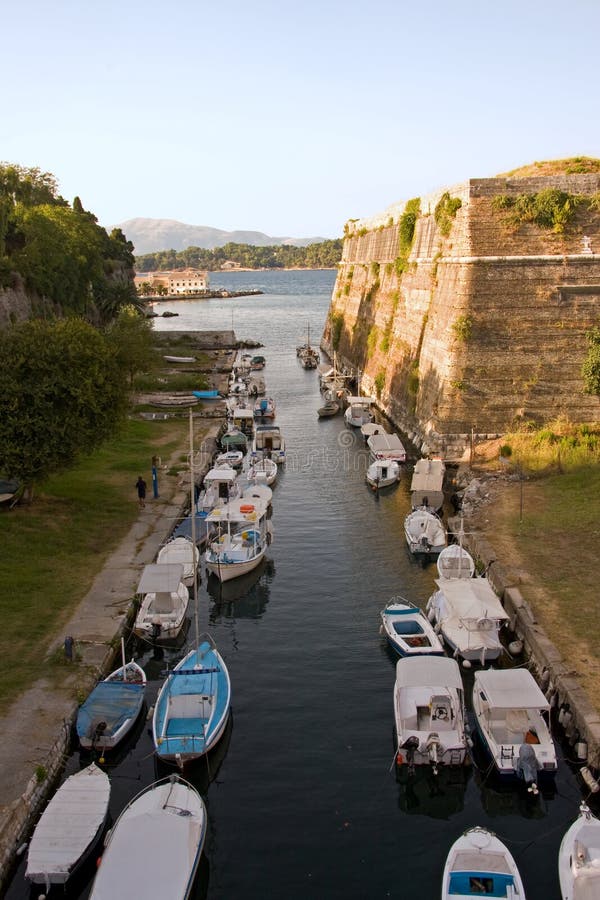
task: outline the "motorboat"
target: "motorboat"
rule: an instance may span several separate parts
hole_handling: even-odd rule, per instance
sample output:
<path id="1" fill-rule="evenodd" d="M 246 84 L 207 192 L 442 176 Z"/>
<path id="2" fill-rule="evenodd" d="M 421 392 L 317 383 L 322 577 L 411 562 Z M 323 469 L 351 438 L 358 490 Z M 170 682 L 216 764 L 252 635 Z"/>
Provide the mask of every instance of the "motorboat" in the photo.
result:
<path id="1" fill-rule="evenodd" d="M 592 814 L 587 804 L 581 803 L 578 817 L 565 834 L 561 842 L 558 859 L 559 880 L 562 900 L 596 900 L 600 895 L 600 820 Z"/>
<path id="2" fill-rule="evenodd" d="M 199 492 L 196 501 L 197 510 L 208 512 L 219 504 L 236 498 L 241 495 L 241 486 L 238 480 L 238 473 L 229 466 L 215 466 L 207 472 L 204 478 L 202 487 Z"/>
<path id="3" fill-rule="evenodd" d="M 157 563 L 145 566 L 136 592 L 143 597 L 134 625 L 134 633 L 139 637 L 156 644 L 172 643 L 178 639 L 183 630 L 189 601 L 189 590 L 182 580 L 184 569 L 183 564 L 162 564 Z"/>
<path id="4" fill-rule="evenodd" d="M 260 500 L 253 498 L 251 503 L 247 497 L 217 507 L 207 516 L 207 523 L 214 531 L 205 553 L 205 560 L 207 571 L 215 575 L 222 581 L 228 581 L 255 569 L 264 557 L 272 538 L 272 523 L 267 519 L 268 505 Z"/>
<path id="5" fill-rule="evenodd" d="M 344 420 L 347 425 L 359 428 L 369 422 L 373 421 L 373 416 L 372 407 L 375 402 L 374 397 L 360 396 L 348 396 L 348 406 L 344 413 Z"/>
<path id="6" fill-rule="evenodd" d="M 444 868 L 442 886 L 442 900 L 458 900 L 465 898 L 486 896 L 514 900 L 525 900 L 524 886 L 515 861 L 508 849 L 494 833 L 482 827 L 477 826 L 468 830 L 451 846 Z"/>
<path id="7" fill-rule="evenodd" d="M 256 371 L 264 369 L 266 364 L 266 358 L 262 355 L 256 355 L 251 357 L 250 364 L 250 368 L 252 371 Z"/>
<path id="8" fill-rule="evenodd" d="M 372 460 L 393 460 L 399 463 L 406 462 L 406 451 L 398 435 L 388 433 L 382 430 L 367 437 L 367 444 L 370 454 Z"/>
<path id="9" fill-rule="evenodd" d="M 271 424 L 256 425 L 256 427 L 250 454 L 251 465 L 260 460 L 266 458 L 273 460 L 277 464 L 284 464 L 286 457 L 285 441 L 278 426 Z"/>
<path id="10" fill-rule="evenodd" d="M 226 466 L 234 469 L 238 469 L 242 467 L 244 458 L 244 453 L 240 450 L 229 450 L 219 453 L 215 458 L 214 463 L 216 467 Z"/>
<path id="11" fill-rule="evenodd" d="M 429 598 L 426 609 L 429 619 L 439 630 L 444 640 L 456 656 L 472 662 L 479 662 L 483 666 L 487 662 L 497 659 L 503 652 L 503 646 L 500 639 L 500 629 L 509 619 L 497 595 L 485 577 L 462 579 L 436 579 L 438 590 Z"/>
<path id="12" fill-rule="evenodd" d="M 244 454 L 248 451 L 248 436 L 237 428 L 230 427 L 220 438 L 218 443 L 222 452 L 233 451 L 240 451 Z"/>
<path id="13" fill-rule="evenodd" d="M 454 766 L 463 765 L 467 755 L 467 737 L 463 686 L 459 667 L 455 660 L 440 656 L 428 655 L 414 658 L 406 657 L 397 660 L 394 693 L 394 706 L 397 750 L 396 765 L 430 765 L 435 775 L 441 765 Z"/>
<path id="14" fill-rule="evenodd" d="M 156 562 L 158 564 L 181 563 L 183 567 L 182 581 L 188 587 L 193 585 L 197 571 L 199 560 L 199 549 L 186 537 L 182 536 L 178 536 L 171 539 L 162 547 L 158 553 Z"/>
<path id="15" fill-rule="evenodd" d="M 427 618 L 419 607 L 402 598 L 390 602 L 380 613 L 382 622 L 381 629 L 393 649 L 403 657 L 412 657 L 428 655 L 445 656 L 444 646 Z"/>
<path id="16" fill-rule="evenodd" d="M 102 754 L 108 750 L 113 750 L 127 735 L 133 728 L 143 708 L 146 685 L 146 676 L 144 670 L 134 661 L 130 661 L 115 670 L 97 684 L 79 708 L 76 719 L 76 731 L 80 745 L 83 750 L 94 750 Z"/>
<path id="17" fill-rule="evenodd" d="M 508 669 L 490 669 L 476 672 L 474 678 L 472 702 L 478 733 L 499 774 L 505 776 L 517 776 L 524 780 L 530 792 L 538 794 L 538 773 L 554 773 L 557 768 L 556 750 L 544 715 L 549 716 L 550 705 L 529 671 L 522 668 Z"/>
<path id="18" fill-rule="evenodd" d="M 107 821 L 110 796 L 110 781 L 108 775 L 94 763 L 66 778 L 52 797 L 36 826 L 28 847 L 25 877 L 31 882 L 44 885 L 48 894 L 51 885 L 60 884 L 64 885 L 89 855 L 100 839 Z"/>
<path id="19" fill-rule="evenodd" d="M 254 414 L 252 408 L 244 406 L 238 406 L 231 409 L 230 417 L 233 428 L 243 433 L 248 438 L 252 437 L 254 430 Z"/>
<path id="20" fill-rule="evenodd" d="M 436 563 L 439 576 L 444 579 L 461 578 L 470 578 L 474 576 L 475 570 L 475 563 L 469 552 L 463 547 L 461 543 L 456 544 L 450 544 L 439 553 Z"/>
<path id="21" fill-rule="evenodd" d="M 276 481 L 278 470 L 277 464 L 271 459 L 267 458 L 258 459 L 252 463 L 246 474 L 247 482 L 263 482 L 270 486 Z"/>
<path id="22" fill-rule="evenodd" d="M 372 436 L 374 435 L 386 433 L 385 428 L 377 422 L 371 421 L 372 422 L 367 422 L 359 428 L 366 442 Z"/>
<path id="23" fill-rule="evenodd" d="M 401 476 L 401 471 L 399 463 L 395 460 L 377 459 L 368 466 L 366 473 L 366 480 L 370 487 L 375 491 L 398 483 Z"/>
<path id="24" fill-rule="evenodd" d="M 270 397 L 261 397 L 256 400 L 253 410 L 255 419 L 275 418 L 275 401 Z"/>
<path id="25" fill-rule="evenodd" d="M 423 554 L 429 556 L 436 556 L 447 544 L 447 535 L 445 527 L 436 513 L 427 507 L 422 507 L 413 511 L 406 516 L 404 524 L 405 536 L 410 552 L 414 554 Z"/>
<path id="26" fill-rule="evenodd" d="M 269 508 L 272 501 L 273 492 L 271 487 L 257 475 L 243 488 L 241 498 L 252 505 L 256 499 Z"/>
<path id="27" fill-rule="evenodd" d="M 127 805 L 108 834 L 103 854 L 89 896 L 91 900 L 119 900 L 123 898 L 142 897 L 146 900 L 186 900 L 191 896 L 193 884 L 205 841 L 207 822 L 206 807 L 197 789 L 176 774 L 147 786 Z"/>
<path id="28" fill-rule="evenodd" d="M 445 473 L 445 465 L 443 460 L 423 458 L 415 463 L 410 487 L 411 495 L 411 507 L 415 509 L 425 506 L 435 511 L 441 510 L 444 503 L 444 493 L 443 488 Z"/>
<path id="29" fill-rule="evenodd" d="M 322 406 L 318 408 L 317 412 L 318 418 L 326 418 L 334 416 L 340 411 L 340 403 L 333 399 L 326 399 Z"/>
<path id="30" fill-rule="evenodd" d="M 152 727 L 155 752 L 160 760 L 176 764 L 181 770 L 187 764 L 205 755 L 216 745 L 225 730 L 231 702 L 231 685 L 227 668 L 211 636 L 206 634 L 199 638 L 198 647 L 187 654 L 168 675 L 158 695 L 154 710 Z"/>

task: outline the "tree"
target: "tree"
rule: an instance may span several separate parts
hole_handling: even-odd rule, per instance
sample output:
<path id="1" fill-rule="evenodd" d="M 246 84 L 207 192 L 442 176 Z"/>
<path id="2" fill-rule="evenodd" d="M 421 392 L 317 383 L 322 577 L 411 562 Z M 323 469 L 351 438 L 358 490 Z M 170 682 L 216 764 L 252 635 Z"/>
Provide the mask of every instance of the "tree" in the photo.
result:
<path id="1" fill-rule="evenodd" d="M 584 380 L 585 392 L 591 394 L 600 395 L 600 327 L 595 327 L 586 333 L 589 346 L 587 357 L 582 367 L 582 375 Z"/>
<path id="2" fill-rule="evenodd" d="M 54 321 L 31 320 L 0 332 L 0 470 L 5 476 L 21 479 L 31 500 L 33 487 L 51 474 L 68 469 L 80 455 L 90 452 L 102 444 L 117 428 L 127 408 L 127 388 L 115 348 L 105 336 L 81 319 L 72 318 Z"/>
<path id="3" fill-rule="evenodd" d="M 108 329 L 107 336 L 115 352 L 119 364 L 128 378 L 130 388 L 132 388 L 135 375 L 139 372 L 148 372 L 153 367 L 154 359 L 153 335 L 151 322 L 132 307 L 126 307 L 120 311 L 118 316 Z"/>

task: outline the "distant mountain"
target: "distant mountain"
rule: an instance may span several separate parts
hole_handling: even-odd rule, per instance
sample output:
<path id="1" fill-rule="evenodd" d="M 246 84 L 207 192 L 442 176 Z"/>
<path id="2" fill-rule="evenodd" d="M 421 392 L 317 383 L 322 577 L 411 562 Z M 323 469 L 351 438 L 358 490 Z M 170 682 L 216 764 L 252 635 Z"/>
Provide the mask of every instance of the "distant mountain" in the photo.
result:
<path id="1" fill-rule="evenodd" d="M 168 219 L 134 218 L 117 225 L 134 245 L 136 256 L 163 250 L 171 250 L 180 251 L 191 246 L 209 249 L 222 246 L 230 242 L 247 244 L 256 246 L 291 245 L 301 247 L 327 240 L 322 237 L 301 238 L 283 237 L 272 237 L 257 231 L 235 231 L 229 232 L 211 227 L 191 225 Z"/>

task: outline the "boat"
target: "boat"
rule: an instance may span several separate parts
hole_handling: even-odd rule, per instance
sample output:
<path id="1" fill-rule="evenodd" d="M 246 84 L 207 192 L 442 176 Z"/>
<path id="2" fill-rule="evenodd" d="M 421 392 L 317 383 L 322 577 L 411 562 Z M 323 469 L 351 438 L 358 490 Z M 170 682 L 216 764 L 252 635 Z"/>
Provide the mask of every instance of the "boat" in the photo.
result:
<path id="1" fill-rule="evenodd" d="M 503 653 L 503 646 L 500 639 L 500 629 L 509 619 L 497 595 L 485 577 L 462 579 L 436 579 L 438 590 L 429 598 L 426 609 L 429 619 L 439 630 L 444 640 L 455 655 L 472 662 L 480 662 L 482 666 L 487 662 L 497 659 Z"/>
<path id="2" fill-rule="evenodd" d="M 401 476 L 400 464 L 394 460 L 379 459 L 374 461 L 368 466 L 366 474 L 366 480 L 370 487 L 375 491 L 398 483 Z"/>
<path id="3" fill-rule="evenodd" d="M 359 428 L 365 424 L 373 421 L 372 405 L 375 403 L 375 399 L 371 397 L 361 396 L 348 396 L 348 406 L 345 411 L 344 416 L 345 423 L 350 426 Z"/>
<path id="4" fill-rule="evenodd" d="M 16 479 L 12 479 L 0 478 L 0 505 L 8 504 L 12 508 L 22 496 L 24 489 L 23 483 Z"/>
<path id="5" fill-rule="evenodd" d="M 65 884 L 87 858 L 101 837 L 107 820 L 110 796 L 110 782 L 107 774 L 94 763 L 67 778 L 52 797 L 37 824 L 28 847 L 25 877 L 31 882 L 45 885 L 47 894 L 53 884 Z"/>
<path id="6" fill-rule="evenodd" d="M 313 347 L 306 347 L 300 354 L 299 359 L 303 368 L 309 370 L 313 370 L 317 368 L 320 360 L 320 355 Z"/>
<path id="7" fill-rule="evenodd" d="M 283 464 L 286 459 L 286 454 L 285 441 L 278 426 L 271 424 L 256 425 L 250 456 L 252 466 L 257 461 L 266 458 L 273 460 L 277 464 Z"/>
<path id="8" fill-rule="evenodd" d="M 366 442 L 371 435 L 374 435 L 385 433 L 384 427 L 378 423 L 373 421 L 369 421 L 359 427 L 361 432 Z"/>
<path id="9" fill-rule="evenodd" d="M 414 554 L 424 554 L 428 556 L 438 555 L 447 543 L 447 533 L 441 520 L 435 513 L 427 507 L 422 507 L 412 511 L 406 516 L 404 524 L 405 536 L 410 552 Z"/>
<path id="10" fill-rule="evenodd" d="M 262 355 L 256 355 L 251 357 L 250 364 L 250 369 L 254 371 L 265 369 L 264 368 L 266 364 L 266 358 Z"/>
<path id="11" fill-rule="evenodd" d="M 272 459 L 266 458 L 262 458 L 253 462 L 247 472 L 246 478 L 249 483 L 264 483 L 269 486 L 273 484 L 277 477 L 278 469 L 277 464 Z"/>
<path id="12" fill-rule="evenodd" d="M 204 477 L 203 484 L 197 496 L 195 505 L 197 510 L 208 512 L 219 504 L 241 496 L 241 487 L 238 481 L 238 474 L 231 466 L 215 466 L 208 471 Z"/>
<path id="13" fill-rule="evenodd" d="M 193 584 L 199 561 L 199 553 L 198 549 L 187 537 L 181 536 L 175 536 L 162 547 L 157 556 L 156 564 L 180 563 L 183 567 L 182 582 L 188 587 Z"/>
<path id="14" fill-rule="evenodd" d="M 214 461 L 215 467 L 229 467 L 234 469 L 238 469 L 242 467 L 244 456 L 243 452 L 240 450 L 228 450 L 217 454 Z"/>
<path id="15" fill-rule="evenodd" d="M 430 459 L 424 458 L 417 461 L 414 467 L 410 488 L 411 494 L 411 505 L 414 510 L 425 505 L 434 511 L 438 511 L 442 509 L 444 502 L 444 495 L 443 486 L 445 474 L 445 465 L 442 459 Z"/>
<path id="16" fill-rule="evenodd" d="M 412 766 L 430 764 L 435 775 L 441 765 L 456 766 L 464 764 L 467 754 L 467 743 L 464 695 L 460 669 L 455 660 L 440 656 L 428 655 L 414 658 L 406 657 L 397 660 L 394 693 L 394 704 L 397 754 L 395 764 Z"/>
<path id="17" fill-rule="evenodd" d="M 275 401 L 270 397 L 257 398 L 254 408 L 254 417 L 262 419 L 267 418 L 275 418 Z"/>
<path id="18" fill-rule="evenodd" d="M 148 900 L 186 900 L 191 896 L 194 880 L 204 845 L 207 825 L 207 816 L 204 802 L 196 789 L 176 774 L 145 787 L 124 809 L 107 836 L 105 847 L 89 896 L 91 900 L 121 900 L 138 897 Z"/>
<path id="19" fill-rule="evenodd" d="M 538 794 L 538 773 L 554 773 L 557 768 L 556 751 L 544 714 L 549 715 L 550 705 L 529 671 L 522 668 L 508 669 L 489 669 L 475 673 L 472 697 L 473 710 L 480 738 L 498 773 L 504 776 L 516 776 L 524 780 L 530 793 Z"/>
<path id="20" fill-rule="evenodd" d="M 406 462 L 406 451 L 398 435 L 386 433 L 382 428 L 377 432 L 367 437 L 367 445 L 369 449 L 371 458 L 375 460 L 383 459 L 388 460 L 393 460 L 399 463 Z"/>
<path id="21" fill-rule="evenodd" d="M 197 398 L 205 402 L 212 401 L 216 401 L 224 398 L 222 394 L 217 390 L 192 390 L 192 394 Z"/>
<path id="22" fill-rule="evenodd" d="M 600 820 L 592 814 L 587 804 L 581 803 L 578 817 L 564 835 L 560 846 L 558 860 L 559 880 L 562 900 L 596 900 L 600 895 Z"/>
<path id="23" fill-rule="evenodd" d="M 157 644 L 171 643 L 178 639 L 184 628 L 189 600 L 189 590 L 182 580 L 184 569 L 183 564 L 162 564 L 156 563 L 145 567 L 136 592 L 143 597 L 134 625 L 134 633 L 139 637 Z"/>
<path id="24" fill-rule="evenodd" d="M 192 356 L 176 356 L 166 355 L 162 358 L 167 362 L 179 364 L 184 363 L 192 363 L 196 362 L 196 358 Z"/>
<path id="25" fill-rule="evenodd" d="M 197 648 L 189 652 L 168 675 L 158 695 L 154 710 L 152 728 L 156 755 L 160 760 L 176 764 L 181 770 L 187 764 L 205 755 L 214 747 L 224 732 L 230 710 L 231 694 L 230 678 L 225 664 L 211 636 L 206 634 L 199 639 Z"/>
<path id="26" fill-rule="evenodd" d="M 254 430 L 254 418 L 253 409 L 245 406 L 239 406 L 233 408 L 230 415 L 231 421 L 233 428 L 243 433 L 248 438 L 252 437 Z"/>
<path id="27" fill-rule="evenodd" d="M 440 551 L 436 562 L 437 568 L 440 578 L 446 579 L 459 578 L 470 578 L 474 576 L 475 570 L 475 563 L 471 555 L 462 545 L 462 543 L 450 544 Z"/>
<path id="28" fill-rule="evenodd" d="M 219 444 L 222 452 L 233 451 L 240 451 L 244 454 L 248 451 L 248 436 L 240 430 L 233 427 L 231 427 L 219 438 Z"/>
<path id="29" fill-rule="evenodd" d="M 340 406 L 339 402 L 333 399 L 327 399 L 322 406 L 318 408 L 317 412 L 318 418 L 324 418 L 333 416 L 337 414 L 340 410 Z"/>
<path id="30" fill-rule="evenodd" d="M 403 657 L 410 657 L 430 655 L 444 656 L 445 652 L 443 645 L 426 616 L 419 607 L 403 598 L 394 599 L 380 613 L 382 624 L 381 628 L 392 648 Z"/>
<path id="31" fill-rule="evenodd" d="M 85 750 L 94 750 L 103 753 L 114 748 L 124 739 L 134 726 L 143 707 L 146 685 L 146 676 L 144 671 L 134 660 L 124 664 L 98 683 L 78 710 L 76 721 L 76 730 L 80 746 Z"/>
<path id="32" fill-rule="evenodd" d="M 259 499 L 242 498 L 217 507 L 207 516 L 207 524 L 214 528 L 214 536 L 209 541 L 205 556 L 205 562 L 208 573 L 213 573 L 222 581 L 227 581 L 245 574 L 257 567 L 263 558 L 272 539 L 272 525 L 267 520 L 268 505 Z"/>
<path id="33" fill-rule="evenodd" d="M 268 507 L 271 503 L 273 494 L 272 488 L 264 482 L 259 481 L 258 476 L 245 486 L 242 491 L 242 499 L 252 504 L 257 500 Z"/>
<path id="34" fill-rule="evenodd" d="M 465 831 L 451 847 L 444 868 L 442 884 L 442 900 L 457 900 L 465 898 L 486 896 L 514 900 L 525 900 L 524 886 L 515 861 L 508 849 L 494 833 L 480 826 L 476 826 Z"/>

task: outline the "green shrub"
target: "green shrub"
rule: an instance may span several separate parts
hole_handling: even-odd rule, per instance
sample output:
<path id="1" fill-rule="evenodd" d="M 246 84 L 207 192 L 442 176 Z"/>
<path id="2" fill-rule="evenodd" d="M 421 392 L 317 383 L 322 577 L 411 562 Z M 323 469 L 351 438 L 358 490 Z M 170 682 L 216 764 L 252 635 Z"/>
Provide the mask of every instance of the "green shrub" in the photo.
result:
<path id="1" fill-rule="evenodd" d="M 385 385 L 385 370 L 380 370 L 377 375 L 374 382 L 375 387 L 376 391 L 378 397 L 380 397 Z"/>
<path id="2" fill-rule="evenodd" d="M 332 347 L 335 351 L 338 349 L 341 337 L 344 321 L 343 314 L 337 313 L 332 315 L 331 320 L 331 339 Z"/>
<path id="3" fill-rule="evenodd" d="M 457 318 L 451 327 L 456 339 L 465 342 L 470 338 L 473 324 L 472 318 L 468 315 L 462 315 Z"/>
<path id="4" fill-rule="evenodd" d="M 502 211 L 510 211 L 506 222 L 513 227 L 517 227 L 524 223 L 531 223 L 555 233 L 563 233 L 569 225 L 578 206 L 585 198 L 552 188 L 537 193 L 521 194 L 514 197 L 503 195 L 496 196 L 492 202 L 493 208 Z M 592 208 L 594 203 L 594 197 L 588 203 Z"/>
<path id="5" fill-rule="evenodd" d="M 450 196 L 449 192 L 445 192 L 437 203 L 434 213 L 434 218 L 440 232 L 444 237 L 448 237 L 452 228 L 452 224 L 457 212 L 462 207 L 462 201 L 458 198 Z"/>

